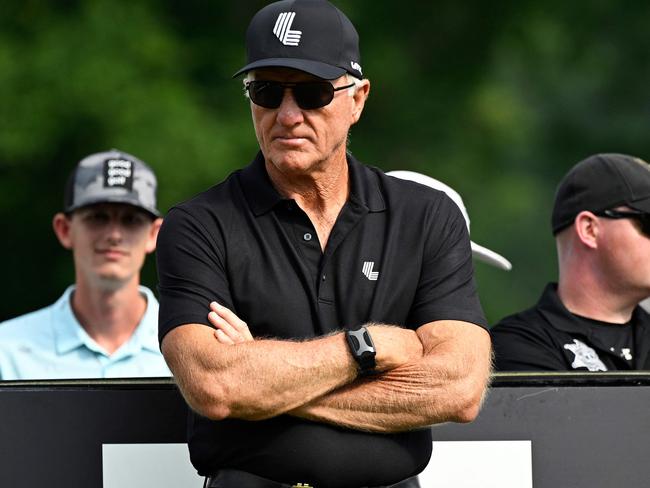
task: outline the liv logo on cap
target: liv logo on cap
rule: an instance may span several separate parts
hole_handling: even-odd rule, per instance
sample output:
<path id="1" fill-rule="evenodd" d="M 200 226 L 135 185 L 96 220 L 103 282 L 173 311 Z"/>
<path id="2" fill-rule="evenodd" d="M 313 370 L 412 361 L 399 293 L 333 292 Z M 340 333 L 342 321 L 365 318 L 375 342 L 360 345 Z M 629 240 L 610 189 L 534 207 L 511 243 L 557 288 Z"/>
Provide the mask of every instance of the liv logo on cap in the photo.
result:
<path id="1" fill-rule="evenodd" d="M 347 73 L 362 80 L 361 63 L 358 33 L 346 15 L 327 0 L 281 0 L 269 4 L 258 11 L 252 19 L 246 32 L 246 64 L 232 76 L 235 76 L 262 68 L 288 68 L 302 71 L 326 80 L 334 80 Z"/>
<path id="2" fill-rule="evenodd" d="M 296 30 L 291 30 L 291 27 L 296 14 L 295 12 L 281 12 L 278 17 L 273 32 L 276 36 L 284 45 L 291 46 L 298 46 L 302 35 L 302 31 Z"/>

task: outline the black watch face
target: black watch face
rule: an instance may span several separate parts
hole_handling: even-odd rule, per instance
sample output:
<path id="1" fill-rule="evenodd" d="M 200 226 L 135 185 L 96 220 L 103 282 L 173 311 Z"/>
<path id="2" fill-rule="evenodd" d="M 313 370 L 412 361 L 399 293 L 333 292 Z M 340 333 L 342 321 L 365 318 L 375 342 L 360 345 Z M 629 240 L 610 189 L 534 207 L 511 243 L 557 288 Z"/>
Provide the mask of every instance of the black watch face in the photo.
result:
<path id="1" fill-rule="evenodd" d="M 353 353 L 356 357 L 360 357 L 366 353 L 371 353 L 374 358 L 375 351 L 374 346 L 371 341 L 366 329 L 363 328 L 356 331 L 348 331 L 348 336 Z"/>
<path id="2" fill-rule="evenodd" d="M 360 373 L 363 375 L 373 371 L 376 365 L 375 360 L 375 356 L 376 354 L 374 346 L 366 328 L 365 327 L 354 331 L 347 331 L 346 335 L 353 356 L 359 365 Z"/>

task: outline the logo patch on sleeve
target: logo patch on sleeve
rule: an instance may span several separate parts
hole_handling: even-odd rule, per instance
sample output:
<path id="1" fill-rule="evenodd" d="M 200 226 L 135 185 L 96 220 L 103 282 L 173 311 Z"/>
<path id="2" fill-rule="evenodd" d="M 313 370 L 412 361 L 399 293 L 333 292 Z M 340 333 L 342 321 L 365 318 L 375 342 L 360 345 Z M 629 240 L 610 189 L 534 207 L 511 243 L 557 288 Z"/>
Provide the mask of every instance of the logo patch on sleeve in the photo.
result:
<path id="1" fill-rule="evenodd" d="M 104 188 L 122 188 L 132 192 L 133 184 L 133 162 L 126 159 L 108 159 L 104 161 L 104 169 L 103 173 L 104 179 Z"/>

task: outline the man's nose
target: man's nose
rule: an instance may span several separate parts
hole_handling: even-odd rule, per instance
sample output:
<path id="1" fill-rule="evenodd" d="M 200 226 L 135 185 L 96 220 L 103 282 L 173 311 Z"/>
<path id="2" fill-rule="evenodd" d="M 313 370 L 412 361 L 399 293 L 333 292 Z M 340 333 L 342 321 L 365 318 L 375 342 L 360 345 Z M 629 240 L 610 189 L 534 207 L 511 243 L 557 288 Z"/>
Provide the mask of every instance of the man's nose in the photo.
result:
<path id="1" fill-rule="evenodd" d="M 303 114 L 302 110 L 298 105 L 293 94 L 293 90 L 289 88 L 285 88 L 283 98 L 281 103 L 277 110 L 278 110 L 277 117 L 279 123 L 285 126 L 292 126 L 303 121 Z"/>
<path id="2" fill-rule="evenodd" d="M 124 229 L 119 217 L 113 216 L 108 223 L 106 231 L 107 240 L 108 239 L 112 242 L 118 242 L 122 240 L 123 236 Z"/>

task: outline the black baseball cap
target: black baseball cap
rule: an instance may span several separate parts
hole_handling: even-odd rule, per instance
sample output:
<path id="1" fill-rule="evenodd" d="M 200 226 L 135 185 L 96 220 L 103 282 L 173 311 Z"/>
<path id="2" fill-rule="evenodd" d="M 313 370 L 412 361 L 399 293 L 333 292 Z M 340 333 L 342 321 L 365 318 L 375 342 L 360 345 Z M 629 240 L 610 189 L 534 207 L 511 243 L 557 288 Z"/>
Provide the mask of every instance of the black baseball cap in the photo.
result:
<path id="1" fill-rule="evenodd" d="M 92 154 L 84 158 L 75 166 L 68 179 L 64 194 L 64 212 L 69 213 L 82 207 L 100 203 L 124 203 L 142 209 L 155 218 L 161 215 L 156 206 L 157 179 L 152 169 L 142 161 L 134 156 L 115 149 L 108 151 Z"/>
<path id="2" fill-rule="evenodd" d="M 246 35 L 247 64 L 233 75 L 234 77 L 255 69 L 267 67 L 283 67 L 297 69 L 321 78 L 331 80 L 348 73 L 358 78 L 363 78 L 359 48 L 359 38 L 356 30 L 345 14 L 326 0 L 282 0 L 271 4 L 258 11 L 249 24 Z"/>
<path id="3" fill-rule="evenodd" d="M 623 154 L 596 154 L 577 163 L 564 177 L 557 188 L 552 216 L 552 229 L 554 235 L 573 223 L 577 215 L 582 211 L 598 212 L 623 205 L 650 214 L 650 165 L 641 159 Z"/>

